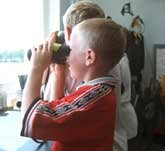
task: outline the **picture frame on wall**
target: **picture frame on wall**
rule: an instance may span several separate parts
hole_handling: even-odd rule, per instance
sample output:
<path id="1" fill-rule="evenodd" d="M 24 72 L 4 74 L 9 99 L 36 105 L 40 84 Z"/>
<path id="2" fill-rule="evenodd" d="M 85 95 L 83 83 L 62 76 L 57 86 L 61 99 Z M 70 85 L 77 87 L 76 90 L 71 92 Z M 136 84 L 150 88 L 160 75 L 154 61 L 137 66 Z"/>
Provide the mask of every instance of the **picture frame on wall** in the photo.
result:
<path id="1" fill-rule="evenodd" d="M 161 81 L 162 74 L 163 75 L 165 75 L 165 44 L 154 44 L 155 61 L 155 79 L 159 81 Z"/>

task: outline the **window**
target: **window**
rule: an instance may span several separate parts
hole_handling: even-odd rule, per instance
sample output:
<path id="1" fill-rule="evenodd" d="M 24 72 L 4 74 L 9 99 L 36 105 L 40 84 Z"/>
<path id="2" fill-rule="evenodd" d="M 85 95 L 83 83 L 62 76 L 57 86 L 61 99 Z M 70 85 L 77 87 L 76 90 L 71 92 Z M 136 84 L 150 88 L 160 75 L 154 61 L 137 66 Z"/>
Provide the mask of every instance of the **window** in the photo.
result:
<path id="1" fill-rule="evenodd" d="M 0 80 L 0 84 L 5 86 L 5 90 L 9 93 L 14 93 L 20 88 L 20 84 L 18 79 L 18 75 L 22 75 L 27 74 L 28 68 L 28 63 L 26 54 L 28 49 L 41 43 L 46 39 L 51 32 L 59 29 L 59 23 L 60 17 L 59 12 L 60 8 L 59 6 L 60 0 L 48 0 L 50 1 L 44 0 L 0 0 L 0 16 L 1 20 L 0 31 L 0 67 L 1 71 Z"/>
<path id="2" fill-rule="evenodd" d="M 1 0 L 0 3 L 0 16 L 1 20 L 0 37 L 1 44 L 0 45 L 0 50 L 9 49 L 7 50 L 12 50 L 16 49 L 25 48 L 33 44 L 38 40 L 44 39 L 43 38 L 43 12 L 42 1 L 40 0 L 12 0 Z"/>
<path id="3" fill-rule="evenodd" d="M 26 74 L 26 69 L 27 71 L 26 64 L 24 58 L 27 48 L 32 46 L 35 43 L 40 40 L 43 39 L 43 5 L 41 0 L 1 0 L 0 3 L 0 16 L 1 20 L 0 31 L 0 70 L 1 68 L 0 84 L 1 84 L 5 85 L 7 92 L 14 91 L 18 90 L 19 89 L 19 85 L 17 76 L 20 74 Z"/>
<path id="4" fill-rule="evenodd" d="M 54 1 L 50 0 L 51 1 L 39 0 L 1 0 L 0 3 L 0 16 L 1 20 L 0 31 L 0 63 L 19 63 L 24 62 L 24 51 L 28 49 L 28 48 L 43 42 L 43 41 L 48 35 L 51 31 L 60 29 L 59 28 L 59 2 L 58 0 Z M 3 69 L 3 67 L 0 68 Z"/>
<path id="5" fill-rule="evenodd" d="M 0 150 L 19 150 L 25 143 L 31 139 L 20 137 L 21 123 L 20 114 L 19 110 L 12 111 L 6 110 L 6 107 L 15 108 L 16 102 L 21 100 L 22 89 L 22 85 L 24 81 L 24 76 L 19 75 L 26 75 L 28 70 L 28 63 L 26 55 L 27 50 L 32 47 L 32 46 L 42 42 L 52 31 L 59 29 L 59 23 L 60 17 L 59 12 L 60 8 L 59 6 L 60 0 L 0 0 L 0 16 L 1 20 L 0 29 L 0 88 L 0 127 L 1 131 L 0 138 Z"/>

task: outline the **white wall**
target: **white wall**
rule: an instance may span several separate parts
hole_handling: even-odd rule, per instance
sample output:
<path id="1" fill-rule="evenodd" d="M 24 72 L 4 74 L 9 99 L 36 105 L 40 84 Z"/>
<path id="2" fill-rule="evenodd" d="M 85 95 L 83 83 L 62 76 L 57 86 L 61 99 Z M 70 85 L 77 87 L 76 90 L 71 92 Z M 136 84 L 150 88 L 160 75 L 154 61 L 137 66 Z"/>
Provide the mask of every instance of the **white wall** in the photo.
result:
<path id="1" fill-rule="evenodd" d="M 62 19 L 64 14 L 66 10 L 69 6 L 71 4 L 75 1 L 73 0 L 60 0 L 60 28 L 62 31 L 64 27 L 63 26 L 63 20 Z"/>

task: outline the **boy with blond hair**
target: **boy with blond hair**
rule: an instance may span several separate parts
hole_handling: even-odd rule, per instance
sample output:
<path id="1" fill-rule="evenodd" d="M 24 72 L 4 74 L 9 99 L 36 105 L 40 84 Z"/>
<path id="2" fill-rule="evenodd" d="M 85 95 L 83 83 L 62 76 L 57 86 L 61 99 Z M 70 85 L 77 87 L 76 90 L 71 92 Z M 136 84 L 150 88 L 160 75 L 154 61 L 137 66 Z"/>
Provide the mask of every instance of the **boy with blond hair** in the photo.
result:
<path id="1" fill-rule="evenodd" d="M 51 48 L 51 43 L 46 42 L 43 47 L 39 47 L 32 51 L 31 68 L 24 91 L 23 96 L 22 111 L 25 115 L 24 118 L 24 122 L 22 130 L 22 135 L 34 138 L 55 141 L 52 147 L 52 151 L 112 151 L 115 124 L 116 102 L 116 96 L 114 90 L 114 86 L 109 75 L 109 70 L 113 68 L 120 60 L 125 46 L 125 36 L 120 25 L 110 20 L 98 18 L 99 19 L 90 19 L 82 22 L 74 27 L 70 37 L 69 45 L 71 50 L 67 63 L 68 64 L 71 77 L 84 82 L 84 84 L 79 86 L 77 90 L 67 96 L 58 99 L 58 94 L 54 93 L 59 86 L 56 82 L 64 84 L 65 83 L 57 78 L 64 76 L 64 65 L 63 68 L 56 66 L 52 72 L 54 75 L 55 81 L 51 81 L 54 86 L 51 90 L 52 93 L 50 102 L 39 98 L 40 94 L 40 90 L 43 71 L 50 65 L 52 53 Z"/>

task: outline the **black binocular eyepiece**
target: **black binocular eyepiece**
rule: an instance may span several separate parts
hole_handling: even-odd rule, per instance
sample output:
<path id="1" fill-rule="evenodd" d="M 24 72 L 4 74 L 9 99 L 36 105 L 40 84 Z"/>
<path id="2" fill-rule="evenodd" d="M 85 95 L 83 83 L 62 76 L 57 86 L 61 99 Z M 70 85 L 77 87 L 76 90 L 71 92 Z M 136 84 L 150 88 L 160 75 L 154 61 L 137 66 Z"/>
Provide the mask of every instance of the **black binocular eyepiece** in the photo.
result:
<path id="1" fill-rule="evenodd" d="M 65 43 L 64 32 L 62 31 L 58 31 L 56 39 L 56 43 L 53 44 L 52 49 L 53 53 L 52 58 L 52 62 L 54 63 L 61 64 L 65 64 L 66 61 L 68 56 L 69 56 L 70 50 L 69 45 L 68 47 Z M 30 60 L 32 53 L 31 49 L 29 49 L 27 53 L 27 57 L 29 61 Z"/>

